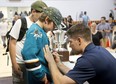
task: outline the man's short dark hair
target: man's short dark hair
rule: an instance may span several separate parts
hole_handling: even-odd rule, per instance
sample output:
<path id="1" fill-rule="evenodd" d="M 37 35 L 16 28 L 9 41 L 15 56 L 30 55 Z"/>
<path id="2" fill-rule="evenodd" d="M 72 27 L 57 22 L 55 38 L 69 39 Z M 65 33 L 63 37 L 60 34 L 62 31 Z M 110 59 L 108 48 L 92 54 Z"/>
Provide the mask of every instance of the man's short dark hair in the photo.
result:
<path id="1" fill-rule="evenodd" d="M 92 35 L 89 27 L 85 26 L 82 24 L 77 24 L 73 25 L 67 32 L 67 36 L 68 35 L 72 38 L 76 38 L 80 37 L 84 39 L 86 41 L 90 42 L 92 39 Z"/>

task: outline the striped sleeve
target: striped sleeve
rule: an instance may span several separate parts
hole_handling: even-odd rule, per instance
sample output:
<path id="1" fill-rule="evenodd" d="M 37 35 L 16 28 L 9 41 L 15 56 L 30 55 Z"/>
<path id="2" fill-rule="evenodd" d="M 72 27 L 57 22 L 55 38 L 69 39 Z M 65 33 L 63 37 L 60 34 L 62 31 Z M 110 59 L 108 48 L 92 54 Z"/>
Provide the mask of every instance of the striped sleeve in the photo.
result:
<path id="1" fill-rule="evenodd" d="M 40 69 L 41 69 L 41 65 L 39 61 L 39 59 L 29 59 L 31 60 L 26 60 L 24 61 L 27 69 L 29 71 L 34 71 Z"/>

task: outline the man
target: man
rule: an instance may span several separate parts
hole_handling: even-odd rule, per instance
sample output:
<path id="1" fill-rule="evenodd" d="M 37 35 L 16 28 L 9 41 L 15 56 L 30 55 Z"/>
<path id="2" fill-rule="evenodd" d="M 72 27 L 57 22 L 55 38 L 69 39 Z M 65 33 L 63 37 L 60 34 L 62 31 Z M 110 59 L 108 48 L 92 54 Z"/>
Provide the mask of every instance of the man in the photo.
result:
<path id="1" fill-rule="evenodd" d="M 116 49 L 116 31 L 112 32 L 114 33 L 113 44 L 112 45 L 112 49 Z"/>
<path id="2" fill-rule="evenodd" d="M 82 17 L 82 23 L 86 26 L 88 26 L 88 23 L 90 19 L 89 20 L 89 16 L 88 16 L 86 11 L 84 11 L 84 15 Z"/>
<path id="3" fill-rule="evenodd" d="M 110 42 L 112 47 L 112 42 L 113 44 L 112 39 L 113 33 L 113 29 L 115 25 L 114 21 L 113 23 L 113 18 L 111 17 L 109 17 L 108 23 L 110 26 L 111 28 L 110 33 L 109 37 L 110 35 Z"/>
<path id="4" fill-rule="evenodd" d="M 21 54 L 21 50 L 22 50 L 25 39 L 25 36 L 23 37 L 21 41 L 17 41 L 18 37 L 19 37 L 19 33 L 21 28 L 21 19 L 20 19 L 18 20 L 17 20 L 12 29 L 10 33 L 11 39 L 10 37 L 9 46 L 9 50 L 12 64 L 13 68 L 13 75 L 12 73 L 13 79 L 13 84 L 27 84 L 26 79 L 27 79 L 26 76 L 26 70 L 24 62 Z M 29 28 L 32 24 L 32 23 L 36 22 L 41 15 L 44 8 L 48 6 L 43 2 L 41 1 L 37 1 L 35 2 L 31 5 L 31 15 L 27 17 L 26 16 L 27 28 Z"/>
<path id="5" fill-rule="evenodd" d="M 25 41 L 24 46 L 21 53 L 22 53 L 22 57 L 23 56 L 26 67 L 29 74 L 29 84 L 52 84 L 52 80 L 47 63 L 44 57 L 43 47 L 45 47 L 45 45 L 49 45 L 49 40 L 46 33 L 49 31 L 52 31 L 55 27 L 59 28 L 60 25 L 62 20 L 62 16 L 59 10 L 53 7 L 49 7 L 45 9 L 41 15 L 36 23 L 32 24 L 32 25 L 27 32 L 26 36 L 26 40 Z"/>
<path id="6" fill-rule="evenodd" d="M 48 62 L 48 65 L 54 81 L 54 84 L 82 84 L 86 81 L 90 82 L 88 83 L 91 84 L 116 84 L 116 60 L 107 50 L 100 46 L 95 46 L 92 42 L 91 33 L 90 29 L 85 27 L 85 26 L 81 24 L 77 24 L 73 26 L 67 31 L 67 33 L 68 37 L 70 45 L 70 46 L 74 52 L 75 51 L 79 52 L 83 55 L 79 58 L 78 58 L 76 63 L 73 69 L 70 69 L 65 66 L 64 65 L 61 61 L 60 62 L 59 55 L 55 52 L 54 51 L 53 56 L 48 47 L 47 45 L 44 50 L 45 54 L 45 57 Z"/>
<path id="7" fill-rule="evenodd" d="M 108 41 L 110 37 L 111 27 L 110 26 L 106 21 L 106 17 L 102 16 L 104 17 L 101 17 L 101 24 L 100 22 L 97 26 L 97 30 L 102 33 L 103 39 L 104 48 L 105 47 L 109 47 L 107 44 Z"/>
<path id="8" fill-rule="evenodd" d="M 67 22 L 69 29 L 73 24 L 73 20 L 71 16 L 72 15 L 68 15 L 67 20 L 68 24 Z"/>

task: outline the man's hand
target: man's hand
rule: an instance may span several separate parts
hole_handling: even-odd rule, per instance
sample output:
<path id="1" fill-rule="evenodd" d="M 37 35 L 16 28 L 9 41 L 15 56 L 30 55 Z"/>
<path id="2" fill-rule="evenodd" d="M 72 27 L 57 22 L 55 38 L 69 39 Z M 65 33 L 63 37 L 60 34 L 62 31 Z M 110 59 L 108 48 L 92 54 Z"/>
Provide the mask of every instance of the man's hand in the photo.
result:
<path id="1" fill-rule="evenodd" d="M 102 33 L 103 33 L 103 30 L 97 30 Z"/>
<path id="2" fill-rule="evenodd" d="M 51 53 L 50 49 L 49 48 L 47 44 L 43 50 L 44 50 L 44 55 L 46 59 L 48 62 L 48 63 L 54 61 L 54 59 L 56 63 L 62 62 L 61 61 L 58 53 L 56 52 Z"/>
<path id="3" fill-rule="evenodd" d="M 48 63 L 54 60 L 53 56 L 47 44 L 44 49 L 43 47 L 44 55 L 45 57 L 48 62 Z"/>
<path id="4" fill-rule="evenodd" d="M 60 56 L 57 52 L 53 52 L 54 59 L 56 63 L 62 62 L 61 61 Z"/>
<path id="5" fill-rule="evenodd" d="M 19 65 L 18 64 L 14 64 L 13 67 L 14 72 L 20 76 L 21 74 L 21 69 Z"/>

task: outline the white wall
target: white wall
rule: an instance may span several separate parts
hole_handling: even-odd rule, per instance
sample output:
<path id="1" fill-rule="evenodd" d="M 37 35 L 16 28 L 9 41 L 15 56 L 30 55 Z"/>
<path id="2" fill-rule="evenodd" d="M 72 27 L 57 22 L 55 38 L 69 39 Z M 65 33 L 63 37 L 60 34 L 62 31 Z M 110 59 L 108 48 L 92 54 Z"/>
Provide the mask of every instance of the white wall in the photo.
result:
<path id="1" fill-rule="evenodd" d="M 78 20 L 79 19 L 78 17 L 81 11 L 87 11 L 88 14 L 91 20 L 98 20 L 102 17 L 100 16 L 106 16 L 107 20 L 108 18 L 109 12 L 111 9 L 115 11 L 113 12 L 116 12 L 116 10 L 114 10 L 115 6 L 114 5 L 114 0 L 43 0 L 48 6 L 52 6 L 58 8 L 61 12 L 64 17 L 69 16 L 67 15 L 71 15 L 74 20 Z M 35 0 L 28 0 L 14 1 L 4 0 L 0 0 L 0 10 L 2 10 L 1 7 L 28 7 L 30 6 L 32 2 L 37 1 Z M 22 9 L 23 8 L 19 8 L 18 11 L 21 11 Z M 28 11 L 28 8 L 27 9 Z"/>
<path id="2" fill-rule="evenodd" d="M 106 16 L 108 20 L 109 11 L 112 9 L 114 9 L 114 0 L 42 0 L 45 1 L 49 6 L 53 6 L 56 7 L 62 12 L 63 16 L 68 16 L 69 14 L 72 15 L 74 20 L 76 20 L 76 15 L 79 16 L 80 12 L 83 11 L 87 11 L 88 15 L 89 15 L 90 19 L 94 20 L 102 18 L 100 17 L 102 16 Z"/>

